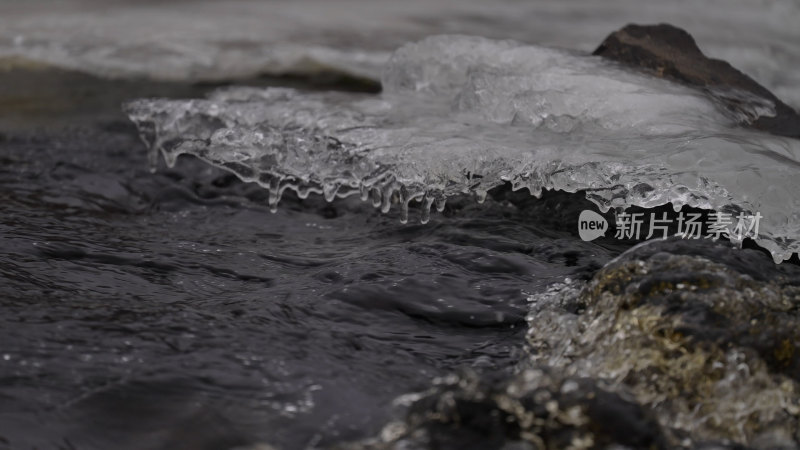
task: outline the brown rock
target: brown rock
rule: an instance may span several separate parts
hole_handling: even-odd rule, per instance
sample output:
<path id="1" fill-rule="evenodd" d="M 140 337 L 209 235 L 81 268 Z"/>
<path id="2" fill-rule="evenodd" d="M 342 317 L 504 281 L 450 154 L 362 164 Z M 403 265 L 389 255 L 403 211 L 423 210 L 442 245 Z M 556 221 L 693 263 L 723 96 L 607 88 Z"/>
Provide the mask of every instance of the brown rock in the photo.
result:
<path id="1" fill-rule="evenodd" d="M 684 30 L 668 24 L 650 25 L 637 25 L 631 24 L 609 35 L 593 53 L 625 64 L 644 69 L 661 77 L 704 89 L 744 125 L 778 135 L 800 138 L 800 115 L 792 108 L 781 101 L 767 89 L 726 62 L 706 57 L 700 50 L 691 35 Z M 774 105 L 774 116 L 766 114 L 762 105 L 769 107 L 769 102 Z"/>

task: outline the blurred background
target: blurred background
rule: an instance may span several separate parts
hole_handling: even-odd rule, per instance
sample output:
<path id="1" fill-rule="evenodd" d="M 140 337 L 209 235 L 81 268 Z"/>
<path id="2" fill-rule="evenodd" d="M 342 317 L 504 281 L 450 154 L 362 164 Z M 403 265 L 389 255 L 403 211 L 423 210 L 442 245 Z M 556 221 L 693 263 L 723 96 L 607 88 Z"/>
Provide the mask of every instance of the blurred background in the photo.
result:
<path id="1" fill-rule="evenodd" d="M 800 32 L 796 26 L 800 6 L 794 0 L 635 1 L 631 0 L 590 1 L 586 0 L 548 1 L 412 0 L 408 1 L 342 0 L 261 1 L 253 0 L 209 1 L 190 0 L 154 1 L 43 0 L 29 1 L 6 0 L 0 3 L 0 71 L 4 79 L 0 86 L 0 108 L 9 112 L 3 121 L 16 120 L 21 113 L 41 113 L 47 109 L 81 108 L 81 103 L 97 101 L 90 92 L 79 98 L 63 98 L 81 92 L 82 79 L 68 73 L 62 79 L 41 75 L 38 71 L 55 69 L 117 80 L 225 83 L 248 80 L 251 85 L 263 76 L 326 77 L 340 83 L 343 77 L 374 83 L 379 82 L 382 66 L 393 50 L 404 43 L 434 34 L 466 34 L 590 52 L 610 33 L 628 23 L 670 23 L 691 32 L 706 55 L 725 60 L 751 76 L 789 104 L 800 105 L 800 93 L 794 88 L 800 81 L 800 72 L 784 68 L 800 66 Z M 62 94 L 44 103 L 35 99 L 63 85 Z M 104 85 L 106 104 L 119 104 L 111 85 Z M 31 77 L 8 78 L 10 70 L 37 72 Z M 158 87 L 152 91 L 153 95 L 166 93 Z M 178 88 L 173 95 L 186 94 Z M 148 94 L 147 88 L 135 94 Z"/>

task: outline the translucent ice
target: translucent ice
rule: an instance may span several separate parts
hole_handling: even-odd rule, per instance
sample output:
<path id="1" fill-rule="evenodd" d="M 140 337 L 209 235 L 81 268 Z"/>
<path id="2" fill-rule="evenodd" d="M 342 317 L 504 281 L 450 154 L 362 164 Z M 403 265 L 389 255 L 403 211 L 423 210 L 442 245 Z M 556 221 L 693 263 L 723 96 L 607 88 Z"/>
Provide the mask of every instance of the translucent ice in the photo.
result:
<path id="1" fill-rule="evenodd" d="M 627 70 L 602 59 L 561 50 L 467 36 L 436 36 L 400 48 L 385 66 L 382 79 L 384 90 L 380 97 L 340 93 L 305 93 L 287 89 L 234 88 L 218 91 L 205 100 L 140 100 L 125 106 L 155 155 L 161 151 L 170 165 L 180 153 L 192 154 L 270 189 L 271 204 L 276 205 L 284 189 L 294 189 L 302 196 L 314 191 L 329 197 L 358 194 L 386 210 L 398 202 L 406 215 L 410 201 L 422 201 L 424 222 L 432 204 L 458 193 L 477 192 L 479 199 L 489 189 L 508 181 L 517 189 L 527 188 L 536 196 L 543 188 L 582 191 L 603 210 L 632 206 L 651 207 L 668 203 L 732 212 L 761 213 L 758 243 L 772 252 L 778 262 L 800 249 L 800 199 L 796 194 L 800 185 L 800 141 L 741 129 L 706 96 L 695 90 Z M 752 114 L 770 114 L 770 104 L 755 102 Z"/>

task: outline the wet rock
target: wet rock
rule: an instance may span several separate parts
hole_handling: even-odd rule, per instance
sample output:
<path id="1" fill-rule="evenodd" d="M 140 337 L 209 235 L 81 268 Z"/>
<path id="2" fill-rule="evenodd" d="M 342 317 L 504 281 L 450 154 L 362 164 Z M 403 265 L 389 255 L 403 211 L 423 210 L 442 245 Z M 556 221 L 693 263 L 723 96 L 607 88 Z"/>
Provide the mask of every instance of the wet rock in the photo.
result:
<path id="1" fill-rule="evenodd" d="M 734 249 L 728 244 L 703 240 L 647 241 L 608 264 L 586 285 L 567 283 L 541 295 L 533 296 L 528 335 L 533 363 L 555 367 L 571 376 L 596 378 L 618 393 L 631 395 L 640 404 L 654 410 L 671 446 L 694 447 L 709 441 L 746 445 L 758 448 L 797 448 L 800 436 L 800 268 L 793 265 L 776 266 L 759 251 Z"/>
<path id="2" fill-rule="evenodd" d="M 352 450 L 417 449 L 526 449 L 646 448 L 651 449 L 667 448 L 660 427 L 647 410 L 617 394 L 604 390 L 588 379 L 563 377 L 556 372 L 545 368 L 524 370 L 512 377 L 479 376 L 470 371 L 437 380 L 432 388 L 418 397 L 410 407 L 405 421 L 388 425 L 377 439 L 347 447 Z"/>
<path id="3" fill-rule="evenodd" d="M 781 101 L 767 89 L 726 62 L 706 57 L 698 47 L 691 35 L 682 29 L 667 24 L 651 25 L 639 25 L 631 24 L 609 35 L 592 54 L 597 55 L 650 71 L 658 76 L 705 89 L 743 124 L 778 135 L 800 137 L 800 115 L 791 107 Z"/>
<path id="4" fill-rule="evenodd" d="M 356 450 L 432 449 L 689 448 L 694 449 L 799 448 L 800 438 L 800 297 L 800 266 L 773 264 L 763 252 L 737 249 L 728 243 L 700 240 L 646 241 L 605 266 L 588 282 L 567 281 L 531 298 L 528 336 L 530 357 L 515 375 L 465 372 L 438 379 L 427 392 L 406 396 L 407 414 L 403 420 L 386 425 L 378 438 L 339 448 Z"/>

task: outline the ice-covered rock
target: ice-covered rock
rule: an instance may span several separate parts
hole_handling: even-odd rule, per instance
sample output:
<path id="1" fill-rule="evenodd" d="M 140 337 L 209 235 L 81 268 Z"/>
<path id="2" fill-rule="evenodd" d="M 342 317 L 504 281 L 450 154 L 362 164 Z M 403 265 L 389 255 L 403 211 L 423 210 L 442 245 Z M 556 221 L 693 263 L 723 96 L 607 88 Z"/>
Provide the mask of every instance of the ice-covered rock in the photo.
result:
<path id="1" fill-rule="evenodd" d="M 219 91 L 202 100 L 138 100 L 125 107 L 151 149 L 154 163 L 159 150 L 171 165 L 179 154 L 192 154 L 270 189 L 273 207 L 285 189 L 295 189 L 302 197 L 316 191 L 329 198 L 357 194 L 386 210 L 398 202 L 405 214 L 411 201 L 422 201 L 422 219 L 426 222 L 432 204 L 442 207 L 447 196 L 475 191 L 480 198 L 490 189 L 507 181 L 536 195 L 544 188 L 583 192 L 603 210 L 632 206 L 651 207 L 668 203 L 736 213 L 761 213 L 758 243 L 771 251 L 778 262 L 800 249 L 800 200 L 796 195 L 800 165 L 800 141 L 743 130 L 699 91 L 629 70 L 600 58 L 554 49 L 466 36 L 436 36 L 400 48 L 384 68 L 382 96 L 339 93 L 305 93 L 287 89 L 232 88 Z"/>

